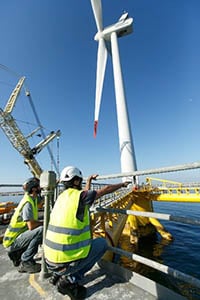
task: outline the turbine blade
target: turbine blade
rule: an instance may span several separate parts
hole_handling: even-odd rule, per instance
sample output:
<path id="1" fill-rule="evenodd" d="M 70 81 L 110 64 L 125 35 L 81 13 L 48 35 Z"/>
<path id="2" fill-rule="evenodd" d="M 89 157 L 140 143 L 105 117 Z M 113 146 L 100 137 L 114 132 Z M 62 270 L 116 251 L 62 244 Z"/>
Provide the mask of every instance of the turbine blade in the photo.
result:
<path id="1" fill-rule="evenodd" d="M 97 130 L 98 125 L 98 121 L 94 121 L 94 138 L 96 138 Z"/>
<path id="2" fill-rule="evenodd" d="M 98 122 L 100 107 L 102 94 L 105 71 L 107 59 L 107 50 L 104 39 L 102 38 L 100 38 L 99 42 L 97 58 L 97 63 L 96 82 L 96 86 L 95 105 L 95 112 L 94 131 L 94 137 L 96 137 Z"/>
<path id="3" fill-rule="evenodd" d="M 102 9 L 101 0 L 91 0 L 91 3 L 95 19 L 98 31 L 102 31 L 103 27 L 102 20 Z"/>

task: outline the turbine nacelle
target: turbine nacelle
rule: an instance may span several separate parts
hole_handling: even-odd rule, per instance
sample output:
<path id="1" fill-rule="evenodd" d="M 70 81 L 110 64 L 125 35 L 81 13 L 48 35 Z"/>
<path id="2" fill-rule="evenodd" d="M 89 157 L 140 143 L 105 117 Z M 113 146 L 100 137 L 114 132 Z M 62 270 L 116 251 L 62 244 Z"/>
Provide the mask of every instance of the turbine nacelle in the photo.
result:
<path id="1" fill-rule="evenodd" d="M 116 23 L 103 29 L 102 31 L 98 31 L 94 38 L 97 41 L 102 38 L 106 40 L 110 40 L 110 37 L 113 32 L 115 32 L 117 35 L 117 37 L 121 37 L 129 34 L 133 32 L 133 25 L 132 27 L 133 22 L 133 18 L 129 18 L 124 20 L 125 19 L 120 20 Z"/>

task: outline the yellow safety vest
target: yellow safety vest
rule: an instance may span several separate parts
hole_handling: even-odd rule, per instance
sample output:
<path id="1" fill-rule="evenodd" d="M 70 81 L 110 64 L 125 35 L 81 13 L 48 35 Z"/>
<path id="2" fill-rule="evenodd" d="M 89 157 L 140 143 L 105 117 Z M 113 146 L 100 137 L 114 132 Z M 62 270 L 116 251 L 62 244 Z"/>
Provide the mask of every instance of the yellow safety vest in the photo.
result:
<path id="1" fill-rule="evenodd" d="M 21 215 L 22 210 L 25 204 L 28 202 L 32 205 L 33 215 L 34 220 L 38 220 L 38 212 L 37 203 L 37 199 L 36 197 L 35 201 L 27 194 L 25 194 L 23 198 L 20 202 L 15 211 L 11 219 L 9 226 L 8 226 L 4 235 L 3 242 L 3 246 L 7 248 L 8 247 L 12 244 L 19 235 L 27 230 L 28 230 L 27 223 L 22 220 Z"/>
<path id="2" fill-rule="evenodd" d="M 60 194 L 52 210 L 44 244 L 44 252 L 45 258 L 49 261 L 53 263 L 63 263 L 73 261 L 87 257 L 91 244 L 91 238 L 90 225 L 89 210 L 87 206 L 85 208 L 83 222 L 82 222 L 76 218 L 76 215 L 79 203 L 80 195 L 81 191 L 75 189 L 69 188 Z"/>

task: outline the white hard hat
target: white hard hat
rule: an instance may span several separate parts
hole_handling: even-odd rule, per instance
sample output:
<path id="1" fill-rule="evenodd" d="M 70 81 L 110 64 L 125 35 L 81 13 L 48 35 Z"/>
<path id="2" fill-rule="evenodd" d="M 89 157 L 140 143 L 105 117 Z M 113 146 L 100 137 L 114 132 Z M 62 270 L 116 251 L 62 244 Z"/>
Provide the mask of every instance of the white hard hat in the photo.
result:
<path id="1" fill-rule="evenodd" d="M 69 181 L 75 177 L 76 176 L 82 179 L 83 178 L 82 173 L 79 169 L 73 166 L 68 166 L 64 168 L 61 173 L 60 178 L 60 182 L 65 182 Z"/>

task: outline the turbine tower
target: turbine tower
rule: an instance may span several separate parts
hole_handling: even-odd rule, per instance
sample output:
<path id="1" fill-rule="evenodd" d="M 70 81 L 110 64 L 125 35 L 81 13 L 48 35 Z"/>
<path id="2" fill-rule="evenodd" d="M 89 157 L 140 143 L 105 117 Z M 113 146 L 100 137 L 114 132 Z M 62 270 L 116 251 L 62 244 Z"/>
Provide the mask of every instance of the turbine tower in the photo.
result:
<path id="1" fill-rule="evenodd" d="M 103 28 L 102 16 L 102 9 L 101 0 L 91 0 L 91 3 L 96 23 L 97 28 L 97 32 L 94 38 L 98 43 L 97 65 L 96 78 L 95 112 L 94 131 L 94 136 L 96 137 L 100 107 L 102 94 L 103 84 L 105 72 L 108 53 L 110 53 L 112 58 L 115 90 L 117 113 L 118 127 L 119 141 L 121 164 L 121 172 L 123 173 L 130 172 L 138 170 L 137 169 L 135 154 L 133 145 L 129 119 L 126 102 L 122 71 L 121 68 L 119 51 L 118 46 L 118 38 L 130 34 L 132 31 L 132 27 L 133 19 L 129 17 L 127 12 L 123 13 L 118 22 L 110 26 Z M 109 44 L 112 47 L 108 47 Z"/>

